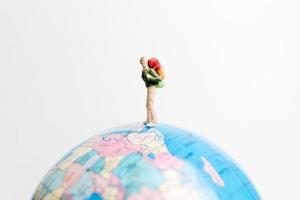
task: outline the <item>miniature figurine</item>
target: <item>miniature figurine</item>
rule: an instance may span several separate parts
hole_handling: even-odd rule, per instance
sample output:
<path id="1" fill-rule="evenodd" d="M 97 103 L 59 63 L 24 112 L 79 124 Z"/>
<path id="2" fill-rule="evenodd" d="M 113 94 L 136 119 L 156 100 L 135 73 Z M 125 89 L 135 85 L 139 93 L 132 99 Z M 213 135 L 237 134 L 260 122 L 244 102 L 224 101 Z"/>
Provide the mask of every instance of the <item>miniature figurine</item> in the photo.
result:
<path id="1" fill-rule="evenodd" d="M 157 58 L 152 58 L 148 60 L 147 58 L 141 56 L 140 60 L 140 64 L 141 64 L 143 69 L 142 72 L 142 78 L 145 83 L 147 90 L 146 108 L 147 110 L 147 118 L 145 122 L 144 120 L 144 124 L 149 126 L 153 126 L 157 123 L 157 119 L 156 114 L 154 108 L 154 103 L 156 91 L 156 88 L 160 88 L 164 87 L 165 83 L 164 82 L 164 77 L 165 77 L 163 68 L 159 62 Z"/>

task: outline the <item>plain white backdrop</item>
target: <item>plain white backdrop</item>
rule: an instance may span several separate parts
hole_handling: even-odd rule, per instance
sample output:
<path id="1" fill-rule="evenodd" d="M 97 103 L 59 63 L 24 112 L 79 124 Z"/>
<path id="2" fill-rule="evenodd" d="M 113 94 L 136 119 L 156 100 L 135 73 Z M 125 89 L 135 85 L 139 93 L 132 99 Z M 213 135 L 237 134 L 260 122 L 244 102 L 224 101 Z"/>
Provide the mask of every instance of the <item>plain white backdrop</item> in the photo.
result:
<path id="1" fill-rule="evenodd" d="M 158 91 L 156 106 L 160 121 L 197 132 L 219 146 L 233 157 L 242 167 L 251 179 L 263 198 L 267 200 L 299 199 L 300 173 L 299 138 L 300 130 L 300 25 L 300 2 L 295 0 L 254 0 L 250 1 L 236 0 L 147 1 L 143 0 L 90 0 L 86 1 L 74 0 L 8 0 L 0 0 L 0 7 L 0 199 L 15 200 L 29 199 L 41 179 L 55 162 L 76 145 L 104 129 L 128 123 L 145 120 L 145 88 L 141 78 L 140 56 L 158 57 L 167 72 L 166 87 Z"/>

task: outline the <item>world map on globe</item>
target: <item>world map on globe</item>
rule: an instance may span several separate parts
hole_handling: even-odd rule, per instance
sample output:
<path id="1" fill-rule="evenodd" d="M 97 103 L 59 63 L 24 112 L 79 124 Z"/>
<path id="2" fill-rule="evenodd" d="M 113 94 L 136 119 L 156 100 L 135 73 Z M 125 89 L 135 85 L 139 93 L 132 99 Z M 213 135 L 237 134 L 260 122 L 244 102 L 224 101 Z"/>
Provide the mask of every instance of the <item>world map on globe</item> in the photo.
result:
<path id="1" fill-rule="evenodd" d="M 149 127 L 141 123 L 137 123 L 107 130 L 96 136 L 89 139 L 76 147 L 55 164 L 42 180 L 33 195 L 32 200 L 124 200 L 179 200 L 183 199 L 190 200 L 259 200 L 260 198 L 250 181 L 232 159 L 218 148 L 205 139 L 190 132 L 169 125 L 159 124 L 154 127 Z"/>

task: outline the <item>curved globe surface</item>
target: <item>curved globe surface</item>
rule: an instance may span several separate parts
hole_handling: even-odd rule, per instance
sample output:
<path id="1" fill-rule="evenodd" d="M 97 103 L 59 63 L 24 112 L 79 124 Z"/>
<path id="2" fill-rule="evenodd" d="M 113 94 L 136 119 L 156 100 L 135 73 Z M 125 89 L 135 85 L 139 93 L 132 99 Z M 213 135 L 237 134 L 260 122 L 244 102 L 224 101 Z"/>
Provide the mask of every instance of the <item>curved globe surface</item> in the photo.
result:
<path id="1" fill-rule="evenodd" d="M 46 175 L 38 186 L 32 198 L 34 200 L 118 200 L 180 200 L 184 199 L 191 200 L 256 200 L 260 199 L 252 184 L 241 170 L 226 154 L 203 138 L 195 135 L 188 131 L 176 128 L 170 125 L 160 124 L 154 127 L 149 127 L 142 124 L 133 124 L 109 130 L 87 140 L 63 157 Z"/>

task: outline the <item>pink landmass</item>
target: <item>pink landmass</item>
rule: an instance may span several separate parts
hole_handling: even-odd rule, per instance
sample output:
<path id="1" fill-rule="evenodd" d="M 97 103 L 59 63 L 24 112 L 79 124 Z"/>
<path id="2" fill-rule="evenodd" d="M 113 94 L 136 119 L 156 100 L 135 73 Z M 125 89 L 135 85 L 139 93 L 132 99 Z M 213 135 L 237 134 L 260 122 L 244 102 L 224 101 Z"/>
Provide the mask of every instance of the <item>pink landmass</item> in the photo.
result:
<path id="1" fill-rule="evenodd" d="M 125 193 L 125 191 L 118 177 L 113 174 L 107 179 L 106 179 L 102 177 L 98 174 L 92 174 L 91 176 L 94 183 L 94 192 L 101 194 L 105 194 L 105 190 L 110 187 L 114 187 L 118 189 L 116 200 L 120 200 L 124 199 Z"/>
<path id="2" fill-rule="evenodd" d="M 205 172 L 209 174 L 214 182 L 218 185 L 218 186 L 223 187 L 225 186 L 224 182 L 218 173 L 210 163 L 208 162 L 206 158 L 202 157 L 201 158 L 204 163 L 204 168 Z"/>
<path id="3" fill-rule="evenodd" d="M 159 153 L 155 154 L 155 159 L 152 160 L 154 161 L 151 161 L 155 166 L 163 170 L 171 169 L 175 169 L 177 170 L 181 169 L 184 165 L 183 161 L 180 160 L 168 153 Z"/>
<path id="4" fill-rule="evenodd" d="M 128 141 L 127 137 L 119 134 L 111 134 L 104 138 L 102 138 L 96 143 L 92 146 L 95 150 L 99 152 L 100 155 L 105 157 L 106 156 L 114 157 L 115 156 L 123 156 L 132 153 L 137 152 L 141 149 L 141 145 L 136 144 L 132 144 Z"/>
<path id="5" fill-rule="evenodd" d="M 77 183 L 80 178 L 83 174 L 85 170 L 84 167 L 78 164 L 75 163 L 71 165 L 66 172 L 64 177 L 63 186 L 66 192 L 68 192 L 68 191 L 73 185 Z"/>
<path id="6" fill-rule="evenodd" d="M 97 174 L 92 173 L 91 176 L 92 179 L 94 184 L 93 183 L 94 189 L 93 188 L 94 192 L 103 194 L 104 190 L 104 188 L 106 188 L 109 183 L 107 179 L 105 179 L 99 175 Z"/>
<path id="7" fill-rule="evenodd" d="M 125 199 L 125 190 L 120 180 L 116 175 L 112 174 L 110 178 L 110 181 L 111 185 L 116 186 L 114 187 L 118 188 L 117 200 L 120 200 Z"/>

